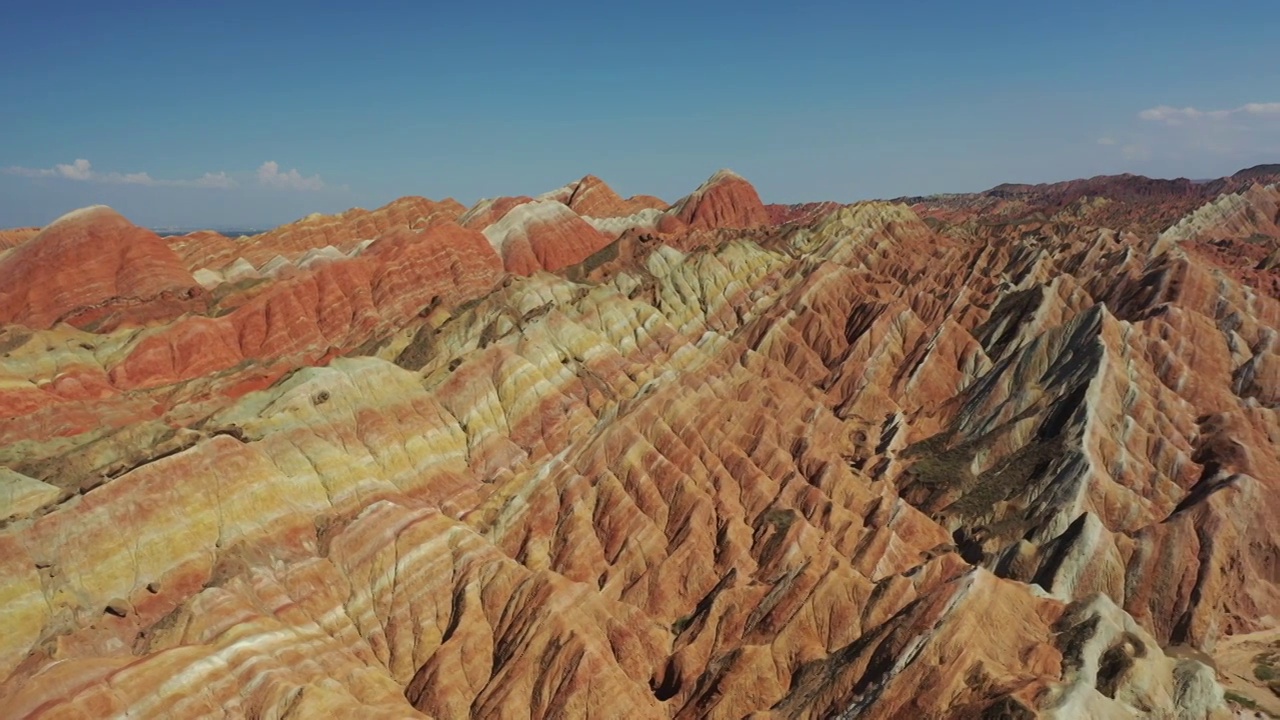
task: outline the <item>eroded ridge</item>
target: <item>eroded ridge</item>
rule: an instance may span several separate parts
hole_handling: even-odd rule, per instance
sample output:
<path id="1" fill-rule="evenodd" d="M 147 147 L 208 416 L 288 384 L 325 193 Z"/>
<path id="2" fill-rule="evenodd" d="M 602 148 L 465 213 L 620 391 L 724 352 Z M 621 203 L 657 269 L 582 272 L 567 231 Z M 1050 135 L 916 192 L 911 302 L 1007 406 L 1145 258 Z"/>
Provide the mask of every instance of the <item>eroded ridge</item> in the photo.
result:
<path id="1" fill-rule="evenodd" d="M 1265 647 L 1280 615 L 1280 305 L 1256 275 L 1207 255 L 1212 242 L 1277 245 L 1274 186 L 1226 193 L 1160 232 L 1070 222 L 975 224 L 967 206 L 923 218 L 905 204 L 766 208 L 747 182 L 729 171 L 670 207 L 653 197 L 624 199 L 591 176 L 541 196 L 485 201 L 470 210 L 416 198 L 241 240 L 173 239 L 139 263 L 162 259 L 174 279 L 123 304 L 103 274 L 90 304 L 65 289 L 27 293 L 29 307 L 99 308 L 94 321 L 11 324 L 0 335 L 0 707 L 13 717 L 1225 717 L 1246 702 L 1270 703 L 1262 686 L 1240 681 L 1241 648 Z M 0 267 L 56 250 L 50 228 L 0 257 Z M 82 236 L 130 237 L 120 216 L 98 209 Z M 152 266 L 133 264 L 115 245 L 116 278 Z M 176 305 L 170 287 L 196 287 Z"/>

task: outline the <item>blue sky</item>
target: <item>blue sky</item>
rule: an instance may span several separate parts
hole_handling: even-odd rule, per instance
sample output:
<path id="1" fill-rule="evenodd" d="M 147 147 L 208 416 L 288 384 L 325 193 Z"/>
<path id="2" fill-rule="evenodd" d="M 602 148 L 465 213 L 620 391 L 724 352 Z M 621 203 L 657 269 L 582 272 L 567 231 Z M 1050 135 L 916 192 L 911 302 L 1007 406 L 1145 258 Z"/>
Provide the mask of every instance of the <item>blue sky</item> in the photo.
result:
<path id="1" fill-rule="evenodd" d="M 1163 177 L 1210 177 L 1280 158 L 1280 27 L 1273 0 L 1239 0 L 1227 7 L 1196 0 L 1048 3 L 923 0 L 907 3 L 650 2 L 609 9 L 598 3 L 274 2 L 46 2 L 0 6 L 0 226 L 41 224 L 77 206 L 106 202 L 143 224 L 198 226 L 272 225 L 312 212 L 377 206 L 407 193 L 472 202 L 483 196 L 538 193 L 593 172 L 624 194 L 653 193 L 673 201 L 722 166 L 750 178 L 768 203 L 981 190 L 1005 181 L 1037 182 L 1128 171 Z"/>

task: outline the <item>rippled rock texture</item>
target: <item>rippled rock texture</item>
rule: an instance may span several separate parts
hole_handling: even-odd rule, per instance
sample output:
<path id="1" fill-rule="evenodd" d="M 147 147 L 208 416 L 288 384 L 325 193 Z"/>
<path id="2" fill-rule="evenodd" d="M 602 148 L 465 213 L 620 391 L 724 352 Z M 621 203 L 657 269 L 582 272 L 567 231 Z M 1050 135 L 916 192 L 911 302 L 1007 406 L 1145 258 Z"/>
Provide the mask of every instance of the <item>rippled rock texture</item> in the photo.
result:
<path id="1" fill-rule="evenodd" d="M 4 717 L 729 718 L 1222 718 L 1267 700 L 1267 681 L 1240 674 L 1242 648 L 1268 653 L 1280 612 L 1280 304 L 1257 265 L 1250 275 L 1205 254 L 1215 241 L 1276 248 L 1275 187 L 1228 188 L 1155 231 L 1087 224 L 1075 197 L 1051 220 L 985 222 L 982 207 L 888 204 L 765 206 L 743 178 L 724 171 L 672 206 L 645 196 L 624 200 L 593 176 L 548 193 L 461 205 L 409 197 L 377 210 L 313 217 L 250 239 L 198 233 L 164 241 L 105 208 L 74 212 L 37 234 L 21 233 L 0 261 L 0 696 Z M 1127 205 L 1167 201 L 1140 182 L 1122 196 Z"/>

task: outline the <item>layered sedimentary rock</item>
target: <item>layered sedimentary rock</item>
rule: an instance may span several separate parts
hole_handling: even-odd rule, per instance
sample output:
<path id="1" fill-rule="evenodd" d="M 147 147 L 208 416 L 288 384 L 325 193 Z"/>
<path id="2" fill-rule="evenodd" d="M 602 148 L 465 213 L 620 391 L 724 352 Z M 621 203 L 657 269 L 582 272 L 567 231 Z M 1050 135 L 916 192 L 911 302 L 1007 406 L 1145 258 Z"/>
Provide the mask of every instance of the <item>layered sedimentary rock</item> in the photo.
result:
<path id="1" fill-rule="evenodd" d="M 62 321 L 79 327 L 130 324 L 169 319 L 200 304 L 199 287 L 175 253 L 155 233 L 137 227 L 109 208 L 97 206 L 68 213 L 0 258 L 0 323 L 21 325 L 42 330 Z"/>
<path id="2" fill-rule="evenodd" d="M 940 218 L 952 223 L 966 220 L 985 225 L 1024 224 L 1058 219 L 1076 225 L 1087 225 L 1139 232 L 1143 234 L 1159 233 L 1205 204 L 1225 194 L 1239 193 L 1253 186 L 1280 183 L 1280 165 L 1259 165 L 1220 179 L 1198 182 L 1183 178 L 1167 180 L 1131 175 L 1105 176 L 1040 185 L 1004 184 L 981 193 L 939 195 L 900 199 L 914 206 L 923 216 Z"/>
<path id="3" fill-rule="evenodd" d="M 193 271 L 202 268 L 217 270 L 237 260 L 245 261 L 254 267 L 261 267 L 277 258 L 292 260 L 311 250 L 331 247 L 346 253 L 362 241 L 371 241 L 386 233 L 400 228 L 419 230 L 444 222 L 455 220 L 465 212 L 465 207 L 453 199 L 435 201 L 422 197 L 408 196 L 371 211 L 357 208 L 335 215 L 314 214 L 259 235 L 233 239 L 202 232 L 171 238 L 169 243 L 182 257 L 185 264 Z"/>
<path id="4" fill-rule="evenodd" d="M 786 205 L 780 204 L 771 204 L 764 206 L 769 217 L 770 224 L 779 225 L 796 222 L 812 222 L 828 215 L 842 207 L 839 203 L 828 201 Z"/>
<path id="5" fill-rule="evenodd" d="M 527 275 L 541 269 L 554 271 L 580 262 L 608 243 L 608 239 L 565 205 L 555 200 L 548 199 L 518 204 L 503 215 L 501 219 L 485 228 L 484 233 L 503 260 L 505 268 L 510 272 Z"/>
<path id="6" fill-rule="evenodd" d="M 701 229 L 712 228 L 751 228 L 769 224 L 769 215 L 754 188 L 744 178 L 729 170 L 720 170 L 693 193 L 677 202 L 669 211 L 670 215 L 688 227 Z"/>
<path id="7" fill-rule="evenodd" d="M 1238 193 L 1225 194 L 1202 207 L 1162 233 L 1161 238 L 1166 242 L 1177 243 L 1191 253 L 1273 298 L 1280 298 L 1280 213 L 1280 185 L 1261 186 L 1255 184 Z"/>
<path id="8" fill-rule="evenodd" d="M 1202 241 L 1275 242 L 1271 227 L 1227 195 L 1163 234 L 1056 220 L 980 223 L 965 209 L 924 219 L 901 203 L 766 209 L 744 179 L 723 172 L 671 209 L 640 207 L 649 224 L 599 232 L 588 220 L 630 211 L 592 182 L 418 226 L 397 221 L 363 247 L 288 259 L 271 272 L 214 282 L 206 306 L 137 329 L 9 324 L 0 334 L 0 588 L 0 705 L 10 717 L 512 717 L 1225 718 L 1269 689 L 1241 671 L 1244 652 L 1271 653 L 1279 594 L 1280 362 L 1275 353 L 1280 301 L 1201 253 Z M 1263 207 L 1270 196 L 1244 187 L 1246 206 Z"/>
<path id="9" fill-rule="evenodd" d="M 645 210 L 664 210 L 669 206 L 658 197 L 643 195 L 634 196 L 625 200 L 599 178 L 592 175 L 588 175 L 580 180 L 542 197 L 549 197 L 563 203 L 580 215 L 595 218 L 612 218 L 629 216 Z"/>
<path id="10" fill-rule="evenodd" d="M 17 246 L 39 233 L 40 228 L 36 227 L 25 227 L 0 230 L 0 252 Z"/>

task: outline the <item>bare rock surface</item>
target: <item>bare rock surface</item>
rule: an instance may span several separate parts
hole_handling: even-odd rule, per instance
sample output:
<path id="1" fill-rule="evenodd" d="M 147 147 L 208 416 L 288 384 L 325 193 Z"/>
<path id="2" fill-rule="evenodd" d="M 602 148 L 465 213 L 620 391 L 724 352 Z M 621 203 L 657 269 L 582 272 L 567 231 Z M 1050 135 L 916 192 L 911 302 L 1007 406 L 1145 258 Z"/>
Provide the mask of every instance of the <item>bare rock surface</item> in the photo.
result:
<path id="1" fill-rule="evenodd" d="M 1202 187 L 1121 178 L 921 202 L 766 206 L 744 178 L 722 171 L 673 206 L 641 197 L 624 200 L 592 175 L 549 193 L 461 205 L 410 197 L 381 209 L 308 219 L 250 239 L 198 232 L 165 242 L 105 208 L 75 212 L 0 256 L 0 493 L 0 705 L 5 717 L 732 718 L 1223 718 L 1273 710 L 1280 610 L 1280 306 L 1249 246 L 1277 241 L 1275 188 L 1232 176 L 1211 199 Z M 1049 210 L 1041 219 L 1004 214 L 1014 202 Z M 1162 216 L 1191 204 L 1157 230 L 1130 218 Z M 1249 258 L 1232 266 L 1205 248 Z"/>

